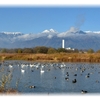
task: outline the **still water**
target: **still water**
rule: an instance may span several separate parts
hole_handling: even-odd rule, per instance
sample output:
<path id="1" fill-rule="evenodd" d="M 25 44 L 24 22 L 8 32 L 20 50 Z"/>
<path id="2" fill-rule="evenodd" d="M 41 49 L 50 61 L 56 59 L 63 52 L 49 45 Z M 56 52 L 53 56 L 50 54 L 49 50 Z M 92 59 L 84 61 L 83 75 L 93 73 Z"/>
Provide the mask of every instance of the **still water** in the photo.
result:
<path id="1" fill-rule="evenodd" d="M 5 78 L 6 83 L 5 86 L 6 89 L 11 88 L 15 89 L 20 93 L 28 93 L 41 94 L 45 93 L 46 94 L 55 94 L 53 93 L 68 94 L 77 93 L 81 94 L 82 92 L 82 90 L 88 93 L 100 93 L 100 64 L 98 63 L 44 63 L 36 62 L 18 61 L 6 61 L 0 65 L 0 84 L 1 82 L 1 85 Z"/>

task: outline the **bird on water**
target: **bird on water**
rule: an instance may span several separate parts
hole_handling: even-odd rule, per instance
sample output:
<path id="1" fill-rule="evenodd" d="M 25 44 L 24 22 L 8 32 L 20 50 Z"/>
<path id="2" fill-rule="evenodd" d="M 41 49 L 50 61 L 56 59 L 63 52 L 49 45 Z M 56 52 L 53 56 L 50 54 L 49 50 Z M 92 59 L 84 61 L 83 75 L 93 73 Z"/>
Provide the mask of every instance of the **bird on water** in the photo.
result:
<path id="1" fill-rule="evenodd" d="M 83 94 L 88 92 L 87 91 L 81 90 L 82 95 Z"/>
<path id="2" fill-rule="evenodd" d="M 71 83 L 76 83 L 78 81 L 75 79 L 71 81 L 73 82 Z"/>

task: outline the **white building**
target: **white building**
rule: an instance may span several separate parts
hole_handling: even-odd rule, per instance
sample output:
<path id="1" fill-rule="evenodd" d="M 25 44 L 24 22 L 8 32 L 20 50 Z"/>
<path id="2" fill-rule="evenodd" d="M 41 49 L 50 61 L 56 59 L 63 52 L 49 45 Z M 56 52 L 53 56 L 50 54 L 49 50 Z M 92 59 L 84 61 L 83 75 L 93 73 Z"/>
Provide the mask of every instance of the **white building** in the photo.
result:
<path id="1" fill-rule="evenodd" d="M 62 48 L 65 48 L 65 42 L 63 38 L 62 43 Z"/>
<path id="2" fill-rule="evenodd" d="M 73 50 L 74 51 L 76 49 L 69 47 L 65 49 L 68 50 Z"/>
<path id="3" fill-rule="evenodd" d="M 63 38 L 62 43 L 62 48 L 65 48 L 65 40 Z M 65 49 L 68 50 L 73 50 L 74 51 L 76 49 L 69 47 Z"/>

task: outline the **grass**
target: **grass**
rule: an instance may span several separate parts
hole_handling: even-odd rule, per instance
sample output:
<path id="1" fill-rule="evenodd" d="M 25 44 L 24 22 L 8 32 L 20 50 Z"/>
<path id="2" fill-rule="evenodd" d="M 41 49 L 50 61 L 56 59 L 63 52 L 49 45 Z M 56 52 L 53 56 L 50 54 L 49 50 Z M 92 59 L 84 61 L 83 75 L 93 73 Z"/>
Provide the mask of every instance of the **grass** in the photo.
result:
<path id="1" fill-rule="evenodd" d="M 1 61 L 6 60 L 21 60 L 36 61 L 40 61 L 55 62 L 100 62 L 100 53 L 85 53 L 87 54 L 83 53 L 62 53 L 48 54 L 17 54 L 19 53 L 13 54 L 14 53 L 10 54 L 6 53 L 8 54 L 0 54 L 0 59 Z"/>
<path id="2" fill-rule="evenodd" d="M 17 89 L 14 89 L 10 87 L 9 86 L 12 79 L 12 70 L 10 73 L 6 73 L 5 75 L 4 70 L 5 70 L 4 66 L 0 69 L 1 74 L 0 78 L 1 76 L 0 83 L 0 94 L 18 94 L 18 93 Z M 6 88 L 7 87 L 9 88 Z"/>

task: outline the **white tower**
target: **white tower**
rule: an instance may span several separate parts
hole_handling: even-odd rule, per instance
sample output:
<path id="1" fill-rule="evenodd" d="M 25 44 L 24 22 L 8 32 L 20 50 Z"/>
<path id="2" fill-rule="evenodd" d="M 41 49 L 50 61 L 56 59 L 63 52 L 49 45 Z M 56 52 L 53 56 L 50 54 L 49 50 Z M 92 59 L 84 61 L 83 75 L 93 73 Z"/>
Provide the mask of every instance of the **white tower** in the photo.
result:
<path id="1" fill-rule="evenodd" d="M 62 48 L 64 48 L 64 40 L 62 40 Z"/>

